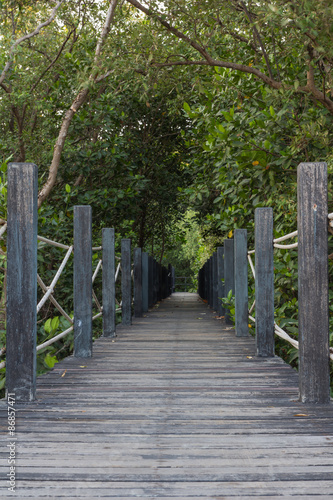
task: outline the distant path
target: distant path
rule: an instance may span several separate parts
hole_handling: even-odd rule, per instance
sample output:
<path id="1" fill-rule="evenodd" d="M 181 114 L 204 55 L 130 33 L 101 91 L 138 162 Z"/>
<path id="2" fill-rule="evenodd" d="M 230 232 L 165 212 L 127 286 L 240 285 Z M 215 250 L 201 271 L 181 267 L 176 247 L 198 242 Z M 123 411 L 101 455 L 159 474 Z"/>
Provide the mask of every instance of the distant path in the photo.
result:
<path id="1" fill-rule="evenodd" d="M 7 493 L 7 440 L 4 402 L 0 403 L 3 440 L 1 467 L 0 498 L 112 498 L 124 500 L 137 498 L 162 499 L 273 498 L 279 496 L 298 498 L 333 498 L 333 407 L 309 407 L 297 402 L 297 373 L 277 357 L 269 360 L 256 358 L 253 338 L 240 339 L 199 300 L 196 294 L 176 293 L 130 327 L 119 327 L 116 342 L 101 338 L 94 343 L 94 357 L 89 360 L 68 358 L 56 365 L 54 370 L 38 379 L 38 402 L 17 405 L 17 494 Z"/>

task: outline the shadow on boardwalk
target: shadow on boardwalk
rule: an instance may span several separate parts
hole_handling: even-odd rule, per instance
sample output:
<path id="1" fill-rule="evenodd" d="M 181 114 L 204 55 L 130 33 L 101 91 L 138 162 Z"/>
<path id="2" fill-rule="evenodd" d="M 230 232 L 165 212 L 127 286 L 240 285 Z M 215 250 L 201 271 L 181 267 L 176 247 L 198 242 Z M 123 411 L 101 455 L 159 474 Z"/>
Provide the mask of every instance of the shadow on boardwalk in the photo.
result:
<path id="1" fill-rule="evenodd" d="M 279 496 L 298 498 L 323 497 L 332 498 L 333 484 L 333 407 L 309 407 L 298 402 L 297 373 L 278 358 L 268 360 L 255 357 L 254 339 L 235 338 L 233 330 L 222 324 L 195 294 L 175 294 L 130 327 L 119 327 L 116 342 L 102 338 L 94 343 L 94 358 L 87 360 L 68 358 L 56 365 L 54 370 L 38 379 L 37 402 L 17 405 L 17 455 L 16 494 L 7 491 L 8 455 L 6 408 L 1 404 L 3 444 L 0 489 L 0 496 L 7 498 L 118 498 L 123 500 L 137 498 L 163 499 L 232 498 L 268 498 Z"/>

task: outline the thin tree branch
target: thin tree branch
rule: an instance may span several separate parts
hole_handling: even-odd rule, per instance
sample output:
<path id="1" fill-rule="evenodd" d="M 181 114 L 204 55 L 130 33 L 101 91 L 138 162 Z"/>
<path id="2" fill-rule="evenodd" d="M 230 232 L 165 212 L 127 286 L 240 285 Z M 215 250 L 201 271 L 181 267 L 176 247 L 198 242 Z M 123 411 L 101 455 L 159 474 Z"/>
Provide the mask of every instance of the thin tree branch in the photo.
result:
<path id="1" fill-rule="evenodd" d="M 252 26 L 254 34 L 258 41 L 263 53 L 266 63 L 267 68 L 271 79 L 273 79 L 273 75 L 269 61 L 265 48 L 265 47 L 259 33 L 253 21 L 252 16 L 250 12 L 247 8 L 243 1 L 240 2 L 240 3 L 249 21 Z"/>
<path id="2" fill-rule="evenodd" d="M 38 196 L 38 206 L 40 206 L 50 193 L 56 181 L 57 174 L 61 156 L 65 143 L 69 128 L 75 113 L 76 113 L 86 100 L 89 93 L 89 86 L 87 86 L 80 90 L 69 109 L 67 111 L 63 120 L 56 143 L 54 147 L 53 156 L 49 171 L 48 179 L 43 186 Z M 112 23 L 115 14 L 115 10 L 119 0 L 111 0 L 109 6 L 103 28 L 99 39 L 96 46 L 94 59 L 89 81 L 96 83 L 97 79 L 99 62 L 101 53 Z"/>
<path id="3" fill-rule="evenodd" d="M 33 91 L 37 86 L 48 71 L 52 68 L 59 58 L 65 47 L 74 30 L 72 30 L 65 39 L 58 52 L 56 56 L 42 73 L 40 76 L 32 86 L 30 90 L 30 93 L 34 92 Z"/>
<path id="4" fill-rule="evenodd" d="M 9 57 L 7 62 L 1 74 L 0 79 L 0 85 L 5 80 L 6 74 L 10 67 L 12 63 L 15 49 L 19 44 L 26 40 L 31 38 L 39 33 L 42 28 L 48 26 L 54 19 L 59 8 L 64 1 L 65 0 L 60 0 L 57 4 L 52 11 L 51 15 L 48 20 L 42 23 L 32 32 L 20 38 L 14 42 L 10 49 L 9 53 Z"/>
<path id="5" fill-rule="evenodd" d="M 158 20 L 167 30 L 179 38 L 185 41 L 201 54 L 206 61 L 198 61 L 192 64 L 206 65 L 223 67 L 241 71 L 241 72 L 250 73 L 255 75 L 273 88 L 278 89 L 282 86 L 281 82 L 276 82 L 273 78 L 269 77 L 257 69 L 246 65 L 224 61 L 218 61 L 212 58 L 203 47 L 183 33 L 176 28 L 172 26 L 159 14 L 145 7 L 136 0 L 126 0 L 131 4 L 146 14 L 146 15 Z M 185 65 L 185 62 L 178 62 L 171 65 Z"/>

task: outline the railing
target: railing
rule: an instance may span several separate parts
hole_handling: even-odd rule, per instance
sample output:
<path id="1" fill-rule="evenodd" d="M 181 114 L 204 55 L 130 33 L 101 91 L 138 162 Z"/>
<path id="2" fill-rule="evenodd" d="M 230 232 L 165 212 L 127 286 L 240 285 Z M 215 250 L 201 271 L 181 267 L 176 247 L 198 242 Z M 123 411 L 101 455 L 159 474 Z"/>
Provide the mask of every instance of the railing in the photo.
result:
<path id="1" fill-rule="evenodd" d="M 175 291 L 179 291 L 186 292 L 190 287 L 190 289 L 197 288 L 196 283 L 193 279 L 192 277 L 179 276 L 175 276 Z"/>
<path id="2" fill-rule="evenodd" d="M 134 249 L 134 261 L 132 270 L 131 257 L 131 240 L 125 238 L 121 242 L 121 258 L 115 255 L 115 233 L 113 228 L 102 229 L 102 245 L 96 248 L 92 244 L 92 211 L 90 206 L 74 206 L 74 244 L 66 245 L 37 235 L 37 167 L 33 164 L 10 163 L 8 167 L 8 222 L 1 228 L 0 237 L 7 231 L 7 335 L 6 348 L 0 348 L 0 356 L 6 355 L 6 360 L 0 363 L 0 368 L 6 367 L 6 388 L 8 393 L 15 393 L 17 401 L 28 401 L 36 399 L 36 353 L 65 337 L 74 330 L 74 356 L 80 358 L 92 357 L 92 324 L 98 317 L 103 317 L 103 336 L 113 338 L 116 334 L 116 313 L 122 311 L 122 324 L 130 325 L 132 321 L 132 306 L 134 297 L 134 317 L 140 317 L 158 301 L 166 298 L 172 292 L 172 275 L 174 271 L 170 264 L 167 269 L 139 248 Z M 68 328 L 37 346 L 37 315 L 48 300 L 70 324 Z M 37 241 L 65 250 L 65 255 L 49 286 L 47 286 L 37 272 Z M 68 314 L 55 298 L 55 287 L 73 254 L 73 278 L 74 315 Z M 102 302 L 98 298 L 93 287 L 96 278 L 102 271 Z M 116 299 L 116 282 L 121 277 L 121 301 Z M 92 252 L 102 252 L 94 270 L 92 264 Z M 37 304 L 37 283 L 43 292 L 43 296 Z M 95 302 L 96 314 L 92 311 Z"/>
<path id="3" fill-rule="evenodd" d="M 235 298 L 235 324 L 236 336 L 249 336 L 248 323 L 250 319 L 255 325 L 257 356 L 268 357 L 274 356 L 274 333 L 299 350 L 299 386 L 300 400 L 307 403 L 326 404 L 330 401 L 329 361 L 333 359 L 333 349 L 329 347 L 328 256 L 328 225 L 333 218 L 333 214 L 328 214 L 327 197 L 327 168 L 325 163 L 305 163 L 298 166 L 298 230 L 277 238 L 273 239 L 273 208 L 256 208 L 255 213 L 255 248 L 247 251 L 247 231 L 243 229 L 235 229 L 234 238 L 227 240 L 205 264 L 199 273 L 199 294 L 215 309 L 221 311 L 222 307 L 221 298 L 227 296 L 230 291 Z M 298 249 L 298 316 L 299 320 L 298 341 L 276 323 L 274 317 L 274 248 L 287 250 Z M 248 268 L 255 281 L 255 299 L 249 309 L 248 305 Z M 298 236 L 298 242 L 282 244 L 282 242 Z M 226 323 L 232 323 L 230 316 L 226 310 Z M 251 258 L 255 255 L 255 265 Z M 225 292 L 222 288 L 224 279 Z"/>

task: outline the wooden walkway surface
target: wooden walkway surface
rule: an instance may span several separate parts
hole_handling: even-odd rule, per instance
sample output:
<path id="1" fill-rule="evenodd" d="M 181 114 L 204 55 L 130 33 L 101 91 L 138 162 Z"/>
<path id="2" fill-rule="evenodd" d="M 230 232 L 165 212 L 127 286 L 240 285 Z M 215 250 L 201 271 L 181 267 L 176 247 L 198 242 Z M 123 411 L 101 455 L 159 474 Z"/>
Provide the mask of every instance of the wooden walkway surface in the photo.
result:
<path id="1" fill-rule="evenodd" d="M 17 460 L 16 493 L 7 492 L 8 452 L 6 406 L 4 401 L 0 402 L 2 436 L 0 498 L 57 498 L 176 499 L 275 498 L 333 498 L 333 407 L 309 407 L 297 401 L 297 373 L 279 359 L 259 359 L 255 357 L 254 340 L 236 338 L 232 329 L 225 327 L 195 294 L 175 294 L 130 327 L 120 328 L 116 342 L 102 338 L 94 343 L 94 358 L 87 360 L 68 358 L 56 365 L 54 370 L 38 379 L 38 402 L 17 405 Z"/>

